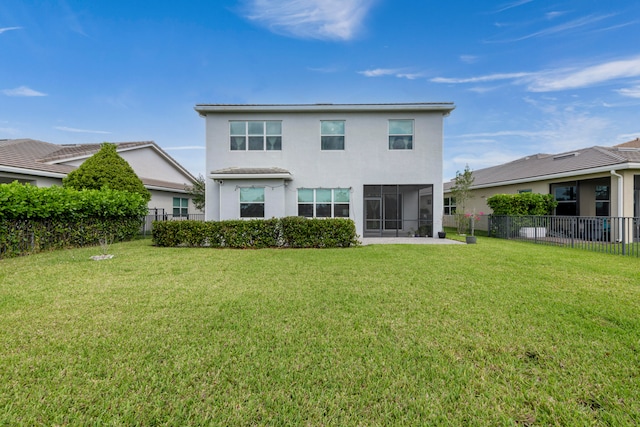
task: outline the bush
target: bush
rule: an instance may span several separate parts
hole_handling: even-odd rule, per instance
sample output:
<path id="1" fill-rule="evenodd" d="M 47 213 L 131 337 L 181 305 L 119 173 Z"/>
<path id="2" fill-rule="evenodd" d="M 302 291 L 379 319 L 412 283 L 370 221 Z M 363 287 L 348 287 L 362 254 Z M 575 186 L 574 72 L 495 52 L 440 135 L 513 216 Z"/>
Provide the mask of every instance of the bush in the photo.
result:
<path id="1" fill-rule="evenodd" d="M 183 246 L 200 247 L 257 248 L 277 247 L 312 248 L 345 247 L 358 245 L 354 222 L 350 220 L 337 218 L 319 219 L 312 219 L 297 217 L 285 217 L 287 218 L 260 220 L 231 220 L 215 222 L 185 221 L 157 221 L 153 223 L 153 241 L 155 245 L 167 247 Z"/>
<path id="2" fill-rule="evenodd" d="M 36 252 L 43 250 L 92 245 L 98 245 L 101 240 L 120 241 L 132 238 L 139 232 L 142 218 L 147 212 L 146 202 L 140 194 L 106 189 L 78 191 L 59 187 L 39 187 L 15 182 L 11 184 L 0 184 L 0 258 Z"/>
<path id="3" fill-rule="evenodd" d="M 106 188 L 131 192 L 140 194 L 147 204 L 151 197 L 151 195 L 135 172 L 128 163 L 128 162 L 118 155 L 115 144 L 104 143 L 99 151 L 84 162 L 75 170 L 68 174 L 63 180 L 63 187 L 79 190 L 88 189 L 98 190 Z"/>
<path id="4" fill-rule="evenodd" d="M 487 204 L 493 211 L 493 215 L 521 216 L 532 215 L 550 215 L 558 204 L 551 194 L 524 193 L 518 194 L 497 194 L 487 199 Z"/>

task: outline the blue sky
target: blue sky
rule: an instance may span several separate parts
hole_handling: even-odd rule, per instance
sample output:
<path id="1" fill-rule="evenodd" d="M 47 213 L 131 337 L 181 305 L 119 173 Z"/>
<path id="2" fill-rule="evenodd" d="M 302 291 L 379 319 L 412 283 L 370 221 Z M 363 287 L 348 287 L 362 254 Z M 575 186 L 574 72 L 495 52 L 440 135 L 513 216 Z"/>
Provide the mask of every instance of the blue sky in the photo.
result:
<path id="1" fill-rule="evenodd" d="M 445 121 L 444 179 L 451 178 L 467 164 L 475 170 L 536 153 L 555 153 L 596 145 L 610 146 L 640 137 L 640 3 L 636 0 L 516 0 L 512 1 L 350 0 L 229 0 L 149 1 L 1 0 L 0 9 L 0 138 L 33 138 L 55 143 L 79 143 L 153 140 L 194 174 L 204 173 L 204 121 L 192 108 L 198 103 L 336 103 L 455 102 L 457 108 Z"/>

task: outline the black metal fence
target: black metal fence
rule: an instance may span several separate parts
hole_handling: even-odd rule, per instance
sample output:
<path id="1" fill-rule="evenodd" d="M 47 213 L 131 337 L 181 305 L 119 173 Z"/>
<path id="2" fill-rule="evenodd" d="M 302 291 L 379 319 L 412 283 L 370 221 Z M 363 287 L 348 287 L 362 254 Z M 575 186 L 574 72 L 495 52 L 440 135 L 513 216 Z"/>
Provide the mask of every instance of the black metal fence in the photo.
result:
<path id="1" fill-rule="evenodd" d="M 488 235 L 492 237 L 529 241 L 540 244 L 563 246 L 607 253 L 640 257 L 640 218 L 622 217 L 585 217 L 563 216 L 489 216 Z"/>
<path id="2" fill-rule="evenodd" d="M 153 214 L 147 215 L 144 219 L 141 229 L 141 234 L 146 236 L 151 234 L 154 221 L 177 221 L 188 220 L 205 221 L 205 213 L 197 214 L 191 214 L 175 216 L 171 214 L 161 213 L 155 213 Z"/>

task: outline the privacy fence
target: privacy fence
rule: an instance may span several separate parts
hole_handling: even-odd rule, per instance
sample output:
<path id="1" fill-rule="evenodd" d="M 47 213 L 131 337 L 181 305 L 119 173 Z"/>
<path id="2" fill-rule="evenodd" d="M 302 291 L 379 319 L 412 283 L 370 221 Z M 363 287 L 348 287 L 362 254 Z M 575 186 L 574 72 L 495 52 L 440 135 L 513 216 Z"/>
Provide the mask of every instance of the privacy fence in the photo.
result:
<path id="1" fill-rule="evenodd" d="M 585 217 L 563 216 L 488 216 L 487 231 L 490 237 L 527 241 L 540 244 L 570 247 L 606 253 L 640 257 L 640 218 L 624 217 Z"/>

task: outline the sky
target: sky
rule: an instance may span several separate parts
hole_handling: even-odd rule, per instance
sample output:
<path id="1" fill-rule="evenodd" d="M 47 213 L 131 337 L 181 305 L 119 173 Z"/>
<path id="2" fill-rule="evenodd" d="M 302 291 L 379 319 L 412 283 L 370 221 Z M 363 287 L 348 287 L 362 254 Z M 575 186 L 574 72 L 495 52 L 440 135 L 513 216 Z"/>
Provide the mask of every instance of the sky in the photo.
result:
<path id="1" fill-rule="evenodd" d="M 197 0 L 177 1 L 155 0 L 0 0 L 0 139 L 31 138 L 59 144 L 140 141 L 153 140 L 194 175 L 205 174 L 205 122 L 194 110 L 195 104 L 355 103 L 453 102 L 457 107 L 444 121 L 444 180 L 450 180 L 468 164 L 472 171 L 538 153 L 559 153 L 597 145 L 610 146 L 640 137 L 640 3 L 636 0 L 482 0 Z"/>

